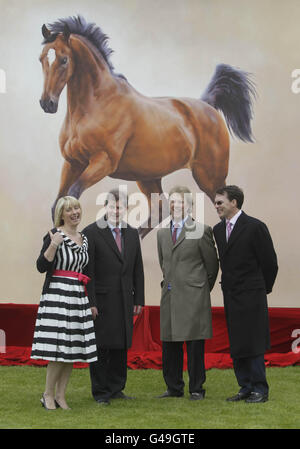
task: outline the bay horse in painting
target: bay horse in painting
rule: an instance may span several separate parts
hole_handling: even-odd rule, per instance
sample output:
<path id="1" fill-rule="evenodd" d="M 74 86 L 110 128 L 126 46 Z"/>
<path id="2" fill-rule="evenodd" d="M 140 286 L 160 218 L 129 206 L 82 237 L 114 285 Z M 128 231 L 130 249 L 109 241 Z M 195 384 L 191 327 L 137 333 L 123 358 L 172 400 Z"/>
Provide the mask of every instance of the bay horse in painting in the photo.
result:
<path id="1" fill-rule="evenodd" d="M 162 97 L 152 98 L 141 94 L 132 87 L 123 75 L 115 73 L 110 57 L 112 52 L 107 43 L 108 37 L 94 24 L 87 23 L 82 16 L 59 19 L 49 26 L 43 25 L 42 30 L 44 47 L 40 57 L 44 75 L 44 88 L 40 103 L 46 113 L 56 113 L 61 90 L 67 85 L 67 112 L 60 134 L 59 142 L 64 161 L 58 195 L 53 207 L 61 196 L 70 195 L 79 198 L 83 191 L 107 176 L 127 180 L 136 181 L 139 189 L 146 195 L 151 208 L 151 193 L 158 193 L 164 198 L 161 181 L 164 176 L 183 168 L 189 168 L 198 186 L 213 201 L 217 189 L 225 185 L 228 169 L 230 133 L 247 142 L 252 142 L 251 122 L 252 116 L 252 102 L 255 97 L 255 89 L 248 73 L 224 64 L 219 64 L 201 99 Z M 142 238 L 151 230 L 149 217 L 149 226 L 138 229 Z M 163 218 L 160 208 L 159 223 Z M 54 58 L 50 60 L 51 51 Z"/>

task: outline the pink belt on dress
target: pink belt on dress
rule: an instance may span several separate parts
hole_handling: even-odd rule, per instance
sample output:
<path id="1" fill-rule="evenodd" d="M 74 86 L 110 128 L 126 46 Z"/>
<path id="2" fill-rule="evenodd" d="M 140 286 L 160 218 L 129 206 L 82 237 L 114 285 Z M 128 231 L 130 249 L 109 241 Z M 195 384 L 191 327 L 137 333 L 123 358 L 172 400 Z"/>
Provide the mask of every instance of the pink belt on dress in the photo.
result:
<path id="1" fill-rule="evenodd" d="M 81 273 L 73 271 L 61 270 L 54 270 L 53 274 L 51 274 L 55 276 L 68 277 L 74 277 L 78 278 L 79 282 L 81 282 L 83 283 L 86 295 L 88 295 L 86 287 L 87 283 L 92 279 L 87 276 Z"/>

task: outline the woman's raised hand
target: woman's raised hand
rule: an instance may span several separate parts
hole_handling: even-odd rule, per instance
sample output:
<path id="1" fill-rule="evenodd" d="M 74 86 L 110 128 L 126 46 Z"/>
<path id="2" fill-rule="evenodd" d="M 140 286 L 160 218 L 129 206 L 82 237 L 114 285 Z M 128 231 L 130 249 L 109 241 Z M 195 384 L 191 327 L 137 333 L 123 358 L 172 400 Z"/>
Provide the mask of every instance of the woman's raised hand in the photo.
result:
<path id="1" fill-rule="evenodd" d="M 58 231 L 53 234 L 50 229 L 49 234 L 51 240 L 51 244 L 56 247 L 57 247 L 62 243 L 63 239 L 63 238 L 60 232 L 58 232 Z"/>

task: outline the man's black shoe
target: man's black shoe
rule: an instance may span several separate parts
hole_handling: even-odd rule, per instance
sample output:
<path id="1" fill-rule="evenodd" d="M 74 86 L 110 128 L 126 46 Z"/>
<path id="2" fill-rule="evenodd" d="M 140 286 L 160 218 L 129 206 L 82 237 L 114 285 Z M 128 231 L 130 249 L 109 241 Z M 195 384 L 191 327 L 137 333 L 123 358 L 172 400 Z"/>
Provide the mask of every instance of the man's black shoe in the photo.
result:
<path id="1" fill-rule="evenodd" d="M 129 396 L 126 395 L 122 392 L 118 392 L 111 396 L 111 399 L 118 399 L 131 400 L 136 398 Z"/>
<path id="2" fill-rule="evenodd" d="M 251 394 L 250 392 L 246 393 L 242 393 L 240 392 L 235 395 L 226 399 L 226 401 L 233 402 L 235 402 L 247 399 L 250 395 Z"/>
<path id="3" fill-rule="evenodd" d="M 157 396 L 157 398 L 163 398 L 178 397 L 182 397 L 183 395 L 183 393 L 173 393 L 168 390 L 166 392 L 161 395 Z"/>
<path id="4" fill-rule="evenodd" d="M 201 391 L 203 392 L 195 392 L 190 394 L 190 400 L 203 400 L 205 396 L 205 390 Z"/>
<path id="5" fill-rule="evenodd" d="M 100 405 L 104 405 L 105 406 L 110 405 L 110 403 L 108 399 L 106 398 L 99 398 L 95 400 L 97 401 L 96 402 Z"/>
<path id="6" fill-rule="evenodd" d="M 258 403 L 267 402 L 268 400 L 268 396 L 267 394 L 263 394 L 258 392 L 251 392 L 250 396 L 244 401 L 247 403 Z"/>

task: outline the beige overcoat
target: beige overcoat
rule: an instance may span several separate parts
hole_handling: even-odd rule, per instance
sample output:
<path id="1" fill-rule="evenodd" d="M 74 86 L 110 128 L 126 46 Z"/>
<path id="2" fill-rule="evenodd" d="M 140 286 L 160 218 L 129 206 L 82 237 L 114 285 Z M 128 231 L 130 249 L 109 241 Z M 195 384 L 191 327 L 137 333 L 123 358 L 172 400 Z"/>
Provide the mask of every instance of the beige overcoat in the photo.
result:
<path id="1" fill-rule="evenodd" d="M 162 341 L 186 341 L 212 338 L 212 325 L 210 292 L 214 286 L 219 267 L 216 249 L 211 228 L 196 222 L 189 216 L 177 240 L 173 245 L 170 227 L 161 229 L 157 232 L 158 256 L 163 275 L 160 311 L 160 336 Z"/>

